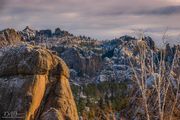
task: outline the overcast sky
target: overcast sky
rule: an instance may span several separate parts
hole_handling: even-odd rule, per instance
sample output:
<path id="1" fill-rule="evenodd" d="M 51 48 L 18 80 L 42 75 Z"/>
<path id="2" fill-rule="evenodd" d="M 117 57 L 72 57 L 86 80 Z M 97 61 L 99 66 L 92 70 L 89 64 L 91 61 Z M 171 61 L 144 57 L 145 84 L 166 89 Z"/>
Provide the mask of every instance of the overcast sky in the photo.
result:
<path id="1" fill-rule="evenodd" d="M 112 39 L 116 37 L 119 37 L 125 34 L 131 34 L 138 29 L 142 29 L 152 36 L 156 39 L 160 38 L 167 27 L 168 27 L 168 35 L 172 38 L 178 38 L 180 31 L 180 0 L 0 0 L 0 29 L 9 28 L 15 28 L 21 31 L 26 25 L 30 26 L 35 29 L 53 29 L 57 27 L 67 30 L 76 35 L 86 35 L 94 38 L 101 39 Z"/>

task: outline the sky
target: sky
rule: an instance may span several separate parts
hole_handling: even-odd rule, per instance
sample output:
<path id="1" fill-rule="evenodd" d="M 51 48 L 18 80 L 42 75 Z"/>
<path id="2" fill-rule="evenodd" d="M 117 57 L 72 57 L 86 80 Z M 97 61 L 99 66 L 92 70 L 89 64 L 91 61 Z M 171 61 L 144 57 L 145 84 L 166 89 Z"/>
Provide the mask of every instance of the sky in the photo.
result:
<path id="1" fill-rule="evenodd" d="M 123 35 L 128 34 L 133 35 L 137 35 L 137 31 L 144 31 L 146 35 L 151 35 L 155 41 L 161 39 L 164 33 L 166 33 L 166 37 L 168 41 L 174 40 L 180 42 L 180 0 L 0 0 L 0 29 L 10 28 L 14 28 L 18 30 L 21 30 L 28 26 L 38 30 L 43 29 L 50 29 L 54 30 L 57 26 L 76 35 L 84 35 L 101 40 L 117 38 Z"/>

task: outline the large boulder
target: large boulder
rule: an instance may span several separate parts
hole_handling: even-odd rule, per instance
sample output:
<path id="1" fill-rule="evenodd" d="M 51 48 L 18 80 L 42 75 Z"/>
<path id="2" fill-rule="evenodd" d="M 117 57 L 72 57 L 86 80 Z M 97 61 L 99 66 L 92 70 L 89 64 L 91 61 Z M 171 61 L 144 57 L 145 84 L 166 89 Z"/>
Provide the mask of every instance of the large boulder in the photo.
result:
<path id="1" fill-rule="evenodd" d="M 17 118 L 21 118 L 27 120 L 71 120 L 78 120 L 78 116 L 76 106 L 74 100 L 69 83 L 68 78 L 69 80 L 69 70 L 63 60 L 55 55 L 49 50 L 37 46 L 25 45 L 13 47 L 5 51 L 0 57 L 0 108 L 1 118 L 6 117 L 7 113 L 11 113 L 11 111 L 15 111 L 17 113 L 12 117 Z"/>

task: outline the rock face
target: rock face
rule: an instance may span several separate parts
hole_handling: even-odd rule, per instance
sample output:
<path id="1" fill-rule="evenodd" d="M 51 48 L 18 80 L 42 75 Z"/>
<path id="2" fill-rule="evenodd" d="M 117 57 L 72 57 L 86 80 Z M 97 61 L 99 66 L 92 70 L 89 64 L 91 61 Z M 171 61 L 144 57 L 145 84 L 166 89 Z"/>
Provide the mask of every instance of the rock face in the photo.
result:
<path id="1" fill-rule="evenodd" d="M 67 65 L 72 69 L 76 70 L 78 72 L 79 76 L 83 76 L 83 74 L 86 74 L 90 76 L 97 74 L 98 70 L 99 71 L 101 67 L 101 57 L 92 52 L 86 53 L 86 51 L 80 50 L 77 49 L 79 48 L 72 47 L 67 49 L 63 52 L 61 54 L 62 59 L 66 61 Z"/>
<path id="2" fill-rule="evenodd" d="M 67 31 L 61 30 L 60 28 L 56 28 L 54 34 L 54 36 L 58 37 L 71 36 L 73 35 L 71 34 Z"/>
<path id="3" fill-rule="evenodd" d="M 6 112 L 16 111 L 17 113 L 16 117 L 28 120 L 78 120 L 77 110 L 68 80 L 69 78 L 69 71 L 66 65 L 63 60 L 58 57 L 48 50 L 44 48 L 37 47 L 29 45 L 22 45 L 20 46 L 11 48 L 5 51 L 0 57 L 0 108 L 1 118 L 7 116 L 3 116 L 5 111 Z"/>
<path id="4" fill-rule="evenodd" d="M 21 35 L 13 29 L 6 29 L 2 31 L 0 31 L 0 48 L 5 46 L 15 44 L 21 42 L 22 38 L 21 40 Z"/>
<path id="5" fill-rule="evenodd" d="M 28 26 L 26 26 L 26 28 L 22 31 L 21 32 L 21 36 L 27 41 L 29 41 L 35 38 L 36 34 L 37 31 L 32 29 Z"/>
<path id="6" fill-rule="evenodd" d="M 50 37 L 52 37 L 52 31 L 50 30 L 41 30 L 38 32 L 39 36 Z"/>

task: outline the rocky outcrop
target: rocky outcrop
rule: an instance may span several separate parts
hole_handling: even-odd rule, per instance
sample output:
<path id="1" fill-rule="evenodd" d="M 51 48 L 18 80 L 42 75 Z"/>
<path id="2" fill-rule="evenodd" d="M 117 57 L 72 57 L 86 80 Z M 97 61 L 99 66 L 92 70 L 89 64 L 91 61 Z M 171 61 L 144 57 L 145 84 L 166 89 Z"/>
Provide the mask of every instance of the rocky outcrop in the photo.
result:
<path id="1" fill-rule="evenodd" d="M 142 39 L 147 43 L 147 45 L 151 48 L 149 49 L 155 50 L 156 46 L 155 47 L 155 42 L 153 41 L 151 37 L 148 36 Z"/>
<path id="2" fill-rule="evenodd" d="M 0 48 L 8 45 L 11 45 L 22 42 L 21 35 L 13 29 L 7 29 L 0 31 Z"/>
<path id="3" fill-rule="evenodd" d="M 48 50 L 37 46 L 25 45 L 10 48 L 3 53 L 0 57 L 0 108 L 1 118 L 6 117 L 4 113 L 7 112 L 15 111 L 18 113 L 14 117 L 21 118 L 27 120 L 78 120 L 77 110 L 68 80 L 69 78 L 69 72 L 68 68 L 61 58 L 58 57 Z"/>
<path id="4" fill-rule="evenodd" d="M 35 39 L 37 31 L 32 29 L 28 26 L 26 26 L 26 27 L 22 32 L 21 30 L 21 35 L 23 38 L 24 39 L 27 41 L 30 41 Z"/>
<path id="5" fill-rule="evenodd" d="M 76 101 L 80 118 L 85 119 L 102 119 L 106 120 L 113 119 L 138 119 L 146 119 L 144 106 L 134 72 L 134 70 L 139 78 L 141 75 L 141 59 L 144 58 L 147 72 L 144 80 L 148 89 L 147 92 L 150 97 L 148 99 L 148 103 L 150 114 L 153 119 L 158 119 L 158 114 L 156 102 L 157 95 L 152 91 L 153 83 L 158 76 L 159 66 L 159 61 L 163 58 L 166 65 L 163 70 L 167 71 L 164 75 L 172 75 L 163 78 L 170 78 L 172 91 L 168 91 L 165 109 L 165 115 L 164 119 L 169 119 L 169 115 L 170 109 L 174 100 L 175 91 L 177 88 L 177 81 L 180 77 L 180 59 L 173 60 L 174 56 L 180 56 L 180 52 L 176 52 L 176 48 L 180 50 L 179 46 L 171 47 L 168 43 L 165 50 L 157 47 L 151 37 L 147 36 L 139 39 L 129 36 L 124 36 L 107 41 L 100 41 L 84 36 L 74 36 L 67 32 L 58 28 L 54 32 L 48 29 L 37 31 L 26 27 L 26 29 L 22 31 L 22 37 L 27 41 L 31 41 L 32 45 L 38 44 L 36 45 L 45 46 L 55 52 L 51 52 L 43 48 L 31 46 L 23 46 L 10 49 L 1 55 L 4 50 L 0 51 L 0 113 L 7 115 L 7 111 L 17 111 L 24 119 L 49 120 L 78 119 L 76 109 L 70 89 L 68 79 L 70 81 Z M 177 104 L 174 109 L 173 115 L 173 119 L 179 119 L 180 111 L 179 107 L 180 99 L 178 98 Z M 67 68 L 63 61 L 53 54 L 56 54 L 62 58 L 67 64 L 70 69 L 70 80 Z M 175 66 L 168 74 L 168 69 L 172 68 L 172 64 Z M 150 68 L 153 64 L 154 69 Z M 136 69 L 132 69 L 132 65 Z"/>
<path id="6" fill-rule="evenodd" d="M 56 28 L 54 34 L 54 36 L 59 37 L 70 36 L 74 36 L 71 34 L 67 31 L 61 30 L 60 28 Z"/>
<path id="7" fill-rule="evenodd" d="M 47 38 L 52 37 L 52 31 L 48 29 L 46 30 L 40 30 L 38 33 L 39 36 L 49 37 Z"/>
<path id="8" fill-rule="evenodd" d="M 82 50 L 81 49 L 77 47 L 78 48 L 74 47 L 69 47 L 71 48 L 67 48 L 61 53 L 60 54 L 60 55 L 65 62 L 66 62 L 69 67 L 70 68 L 76 70 L 76 72 L 80 75 L 78 76 L 83 76 L 85 74 L 89 76 L 92 76 L 98 73 L 101 67 L 102 63 L 101 56 L 94 53 L 95 52 Z"/>

